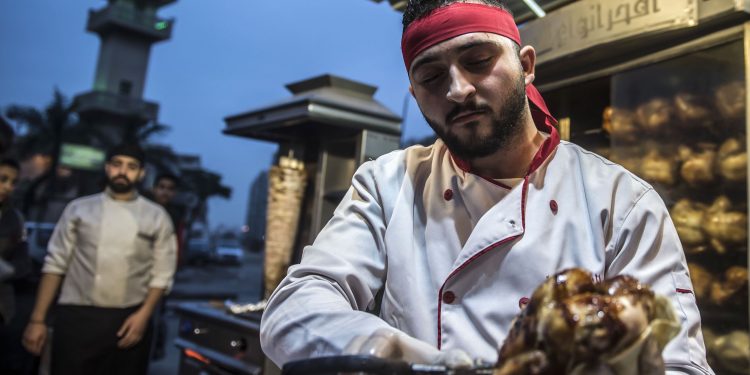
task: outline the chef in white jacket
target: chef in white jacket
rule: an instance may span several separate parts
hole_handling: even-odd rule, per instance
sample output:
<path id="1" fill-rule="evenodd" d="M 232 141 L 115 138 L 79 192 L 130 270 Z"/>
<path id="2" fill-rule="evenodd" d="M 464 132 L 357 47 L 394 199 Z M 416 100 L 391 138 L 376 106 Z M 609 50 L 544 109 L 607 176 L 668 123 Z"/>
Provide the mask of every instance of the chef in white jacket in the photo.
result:
<path id="1" fill-rule="evenodd" d="M 263 351 L 279 366 L 291 360 L 350 353 L 365 353 L 417 362 L 459 365 L 473 359 L 493 363 L 513 320 L 536 287 L 550 275 L 567 268 L 582 267 L 602 278 L 630 274 L 670 299 L 683 327 L 662 353 L 668 373 L 713 374 L 707 363 L 696 302 L 679 238 L 663 201 L 650 185 L 618 165 L 570 143 L 561 141 L 542 97 L 533 86 L 536 53 L 531 46 L 522 47 L 512 16 L 493 0 L 464 2 L 411 0 L 405 12 L 402 48 L 412 93 L 439 140 L 429 147 L 416 146 L 364 163 L 354 175 L 351 188 L 313 244 L 304 249 L 301 263 L 292 267 L 271 298 L 260 325 Z"/>

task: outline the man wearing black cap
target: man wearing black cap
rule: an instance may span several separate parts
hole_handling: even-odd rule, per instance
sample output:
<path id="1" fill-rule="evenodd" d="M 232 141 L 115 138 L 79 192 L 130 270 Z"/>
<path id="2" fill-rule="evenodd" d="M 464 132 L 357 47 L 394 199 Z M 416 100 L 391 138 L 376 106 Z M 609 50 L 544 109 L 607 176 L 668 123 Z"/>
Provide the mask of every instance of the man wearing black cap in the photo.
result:
<path id="1" fill-rule="evenodd" d="M 24 335 L 23 344 L 31 352 L 38 355 L 44 346 L 47 330 L 46 322 L 47 312 L 58 289 L 62 285 L 57 307 L 52 341 L 51 370 L 52 375 L 69 374 L 143 374 L 147 372 L 151 335 L 150 318 L 160 299 L 171 286 L 176 263 L 176 241 L 170 217 L 162 207 L 138 195 L 136 185 L 144 176 L 144 152 L 138 145 L 123 144 L 108 152 L 105 168 L 107 186 L 104 192 L 74 200 L 66 207 L 49 243 L 36 303 Z"/>

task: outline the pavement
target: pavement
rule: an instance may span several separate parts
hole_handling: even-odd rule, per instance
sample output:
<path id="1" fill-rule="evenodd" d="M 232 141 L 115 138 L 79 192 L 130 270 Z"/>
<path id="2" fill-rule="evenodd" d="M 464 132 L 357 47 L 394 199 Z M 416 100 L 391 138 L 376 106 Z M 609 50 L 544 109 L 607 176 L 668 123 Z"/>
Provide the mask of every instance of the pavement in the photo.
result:
<path id="1" fill-rule="evenodd" d="M 167 325 L 167 339 L 165 357 L 151 363 L 149 369 L 149 375 L 174 375 L 178 374 L 180 352 L 173 343 L 177 333 L 178 318 L 174 311 L 174 307 L 181 303 L 214 300 L 222 302 L 228 298 L 240 302 L 257 302 L 261 295 L 261 286 L 263 257 L 262 253 L 250 253 L 246 252 L 242 264 L 238 266 L 230 265 L 207 264 L 200 266 L 188 266 L 178 271 L 172 291 L 166 301 L 166 309 L 165 314 Z"/>

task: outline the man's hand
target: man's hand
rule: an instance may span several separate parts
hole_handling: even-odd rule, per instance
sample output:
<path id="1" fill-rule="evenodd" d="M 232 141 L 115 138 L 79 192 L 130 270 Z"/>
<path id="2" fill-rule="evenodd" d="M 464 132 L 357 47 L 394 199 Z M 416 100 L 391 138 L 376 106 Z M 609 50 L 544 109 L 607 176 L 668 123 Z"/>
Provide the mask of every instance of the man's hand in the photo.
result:
<path id="1" fill-rule="evenodd" d="M 467 353 L 457 349 L 445 351 L 441 351 L 424 342 L 397 331 L 386 329 L 379 329 L 369 336 L 360 336 L 353 339 L 344 350 L 344 354 L 350 355 L 361 354 L 396 360 L 402 360 L 410 363 L 444 365 L 450 368 L 468 368 L 473 365 L 473 361 Z"/>
<path id="2" fill-rule="evenodd" d="M 41 322 L 29 322 L 26 327 L 23 336 L 22 343 L 26 350 L 35 355 L 40 355 L 46 341 L 47 335 L 47 327 L 45 323 Z"/>
<path id="3" fill-rule="evenodd" d="M 142 339 L 150 318 L 150 314 L 145 313 L 141 308 L 127 318 L 117 333 L 117 335 L 120 339 L 117 344 L 120 349 L 129 348 L 137 344 Z"/>

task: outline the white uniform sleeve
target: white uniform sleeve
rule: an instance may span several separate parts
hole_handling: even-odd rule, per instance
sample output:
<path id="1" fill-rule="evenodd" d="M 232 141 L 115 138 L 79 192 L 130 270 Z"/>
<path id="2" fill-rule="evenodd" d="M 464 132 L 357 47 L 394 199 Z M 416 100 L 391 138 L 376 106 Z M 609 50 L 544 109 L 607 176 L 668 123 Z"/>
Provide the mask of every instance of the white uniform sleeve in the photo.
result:
<path id="1" fill-rule="evenodd" d="M 44 273 L 63 275 L 66 273 L 73 254 L 74 249 L 77 243 L 76 228 L 78 221 L 76 217 L 76 210 L 77 204 L 74 202 L 66 206 L 54 229 L 53 233 L 48 243 L 47 250 L 42 271 Z"/>
<path id="2" fill-rule="evenodd" d="M 154 255 L 153 266 L 151 270 L 151 279 L 149 283 L 149 288 L 157 288 L 164 289 L 166 294 L 168 294 L 173 284 L 173 279 L 177 264 L 177 241 L 173 225 L 169 216 L 166 211 L 161 210 L 160 218 L 158 223 L 159 227 L 156 233 L 153 252 Z"/>
<path id="3" fill-rule="evenodd" d="M 280 366 L 289 361 L 314 357 L 339 354 L 354 337 L 370 334 L 379 329 L 397 330 L 378 317 L 368 312 L 374 308 L 377 291 L 383 286 L 385 275 L 385 251 L 383 238 L 386 226 L 385 214 L 381 203 L 383 199 L 375 185 L 373 175 L 373 162 L 363 165 L 353 178 L 353 184 L 327 224 L 311 246 L 305 247 L 300 264 L 291 266 L 286 277 L 272 295 L 262 318 L 260 335 L 263 350 L 270 359 Z"/>
<path id="4" fill-rule="evenodd" d="M 681 331 L 665 348 L 663 355 L 668 374 L 713 374 L 706 361 L 706 353 L 700 326 L 700 317 L 687 268 L 685 255 L 673 223 L 663 202 L 657 193 L 652 189 L 648 189 L 635 203 L 620 223 L 615 223 L 616 234 L 606 248 L 608 262 L 607 277 L 622 274 L 630 275 L 651 286 L 655 292 L 671 299 L 674 309 L 682 324 Z"/>

